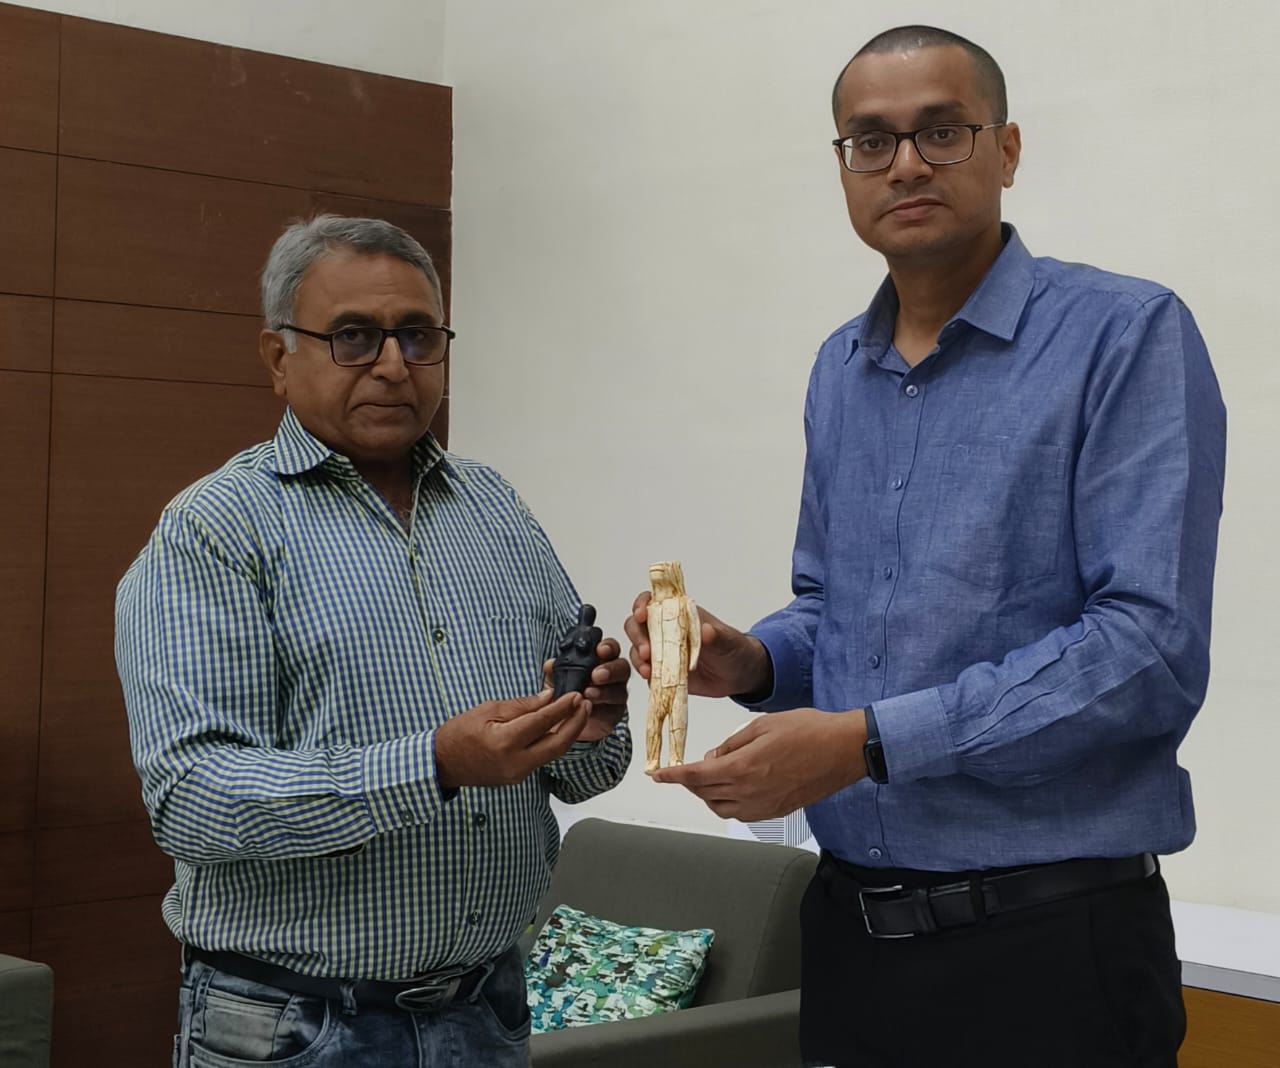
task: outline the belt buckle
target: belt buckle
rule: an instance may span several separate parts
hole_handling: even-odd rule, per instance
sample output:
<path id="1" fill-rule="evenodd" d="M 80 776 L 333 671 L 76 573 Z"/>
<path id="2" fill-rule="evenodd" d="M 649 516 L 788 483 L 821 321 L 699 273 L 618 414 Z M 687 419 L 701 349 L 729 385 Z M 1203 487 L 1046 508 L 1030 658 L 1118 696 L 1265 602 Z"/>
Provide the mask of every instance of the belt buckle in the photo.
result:
<path id="1" fill-rule="evenodd" d="M 454 975 L 442 976 L 420 985 L 398 992 L 394 998 L 396 1005 L 403 1010 L 413 1012 L 429 1011 L 451 1002 L 459 987 L 463 972 Z"/>
<path id="2" fill-rule="evenodd" d="M 468 1002 L 476 997 L 494 971 L 493 962 L 487 962 L 481 967 L 433 977 L 420 985 L 398 992 L 393 999 L 398 1007 L 409 1012 L 431 1011 L 453 1002 L 459 992 L 463 979 L 478 969 L 482 972 L 468 996 Z"/>
<path id="3" fill-rule="evenodd" d="M 915 937 L 915 932 L 909 932 L 894 934 L 880 933 L 873 929 L 867 907 L 867 895 L 897 893 L 902 892 L 906 889 L 902 884 L 892 886 L 878 887 L 863 887 L 858 890 L 858 900 L 865 926 L 869 935 L 874 938 L 881 939 L 902 939 Z"/>

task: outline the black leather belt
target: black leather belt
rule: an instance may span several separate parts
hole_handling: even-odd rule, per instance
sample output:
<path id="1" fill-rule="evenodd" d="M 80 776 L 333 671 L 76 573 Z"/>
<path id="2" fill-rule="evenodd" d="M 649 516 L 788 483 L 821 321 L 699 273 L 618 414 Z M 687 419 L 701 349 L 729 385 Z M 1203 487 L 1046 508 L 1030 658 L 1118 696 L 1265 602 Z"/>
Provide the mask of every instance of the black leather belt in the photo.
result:
<path id="1" fill-rule="evenodd" d="M 1159 870 L 1155 858 L 1148 853 L 1126 858 L 1077 859 L 986 875 L 977 871 L 967 880 L 920 887 L 869 885 L 846 870 L 840 860 L 824 853 L 817 873 L 834 899 L 860 911 L 870 936 L 883 939 L 904 938 L 981 923 L 990 916 L 1044 904 L 1120 884 L 1141 881 Z"/>
<path id="2" fill-rule="evenodd" d="M 210 951 L 188 945 L 186 949 L 187 958 L 198 960 L 215 969 L 248 981 L 262 984 L 293 993 L 342 1002 L 350 996 L 358 1006 L 409 1011 L 432 1011 L 452 1003 L 469 1001 L 478 994 L 494 970 L 495 962 L 487 962 L 466 970 L 443 971 L 402 981 L 352 980 L 304 975 L 260 959 L 229 951 Z"/>

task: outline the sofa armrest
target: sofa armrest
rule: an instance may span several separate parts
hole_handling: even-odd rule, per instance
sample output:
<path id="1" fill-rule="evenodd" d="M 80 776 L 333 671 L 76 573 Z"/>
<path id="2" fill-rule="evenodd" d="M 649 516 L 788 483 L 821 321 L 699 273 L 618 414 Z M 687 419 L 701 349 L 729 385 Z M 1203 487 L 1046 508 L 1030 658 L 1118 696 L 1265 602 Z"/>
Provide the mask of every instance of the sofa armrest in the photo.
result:
<path id="1" fill-rule="evenodd" d="M 653 1016 L 565 1029 L 532 1036 L 531 1051 L 534 1068 L 662 1068 L 701 1068 L 722 1063 L 740 1068 L 797 1068 L 801 1065 L 798 1030 L 799 991 L 794 989 L 771 994 L 674 1011 Z"/>
<path id="2" fill-rule="evenodd" d="M 0 954 L 0 1065 L 16 1068 L 47 1068 L 49 1062 L 52 1015 L 53 977 L 51 969 L 47 965 Z"/>

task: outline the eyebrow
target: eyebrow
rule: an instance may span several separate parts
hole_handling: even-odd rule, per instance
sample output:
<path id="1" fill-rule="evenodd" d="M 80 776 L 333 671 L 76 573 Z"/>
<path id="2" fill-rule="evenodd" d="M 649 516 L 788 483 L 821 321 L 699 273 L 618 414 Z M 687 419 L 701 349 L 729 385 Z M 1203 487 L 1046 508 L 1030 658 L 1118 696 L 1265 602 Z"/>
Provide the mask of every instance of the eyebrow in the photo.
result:
<path id="1" fill-rule="evenodd" d="M 927 105 L 917 110 L 912 121 L 919 128 L 940 121 L 958 121 L 967 115 L 967 106 L 963 101 L 953 100 Z M 884 115 L 874 114 L 854 114 L 845 121 L 844 128 L 850 131 L 881 130 L 893 130 L 892 124 Z"/>
<path id="2" fill-rule="evenodd" d="M 364 312 L 344 311 L 336 314 L 329 320 L 326 330 L 330 332 L 344 326 L 381 326 L 376 318 Z M 414 325 L 440 325 L 438 316 L 428 311 L 408 311 L 397 318 L 395 327 Z"/>

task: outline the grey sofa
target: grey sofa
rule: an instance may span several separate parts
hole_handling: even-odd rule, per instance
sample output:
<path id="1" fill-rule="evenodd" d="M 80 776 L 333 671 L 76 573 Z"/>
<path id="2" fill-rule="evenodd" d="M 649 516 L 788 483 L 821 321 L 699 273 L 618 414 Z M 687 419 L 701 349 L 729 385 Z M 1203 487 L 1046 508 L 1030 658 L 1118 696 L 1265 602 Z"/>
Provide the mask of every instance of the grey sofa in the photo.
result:
<path id="1" fill-rule="evenodd" d="M 53 975 L 48 965 L 0 954 L 0 1065 L 4 1068 L 49 1068 L 53 996 Z"/>
<path id="2" fill-rule="evenodd" d="M 651 1017 L 574 1028 L 533 1036 L 531 1047 L 534 1068 L 654 1068 L 717 1068 L 798 1068 L 799 903 L 817 864 L 817 856 L 805 850 L 586 818 L 572 826 L 565 837 L 559 863 L 531 931 L 536 932 L 559 903 L 622 923 L 672 929 L 711 927 L 716 933 L 706 970 L 691 1008 Z"/>

